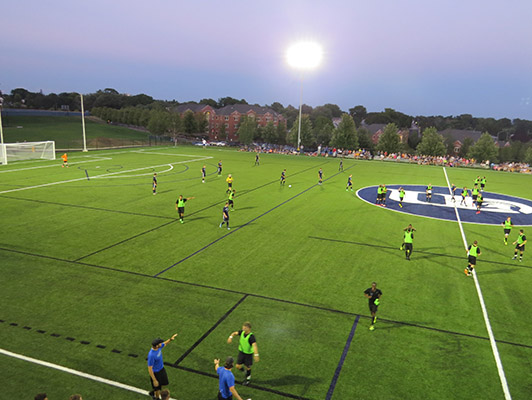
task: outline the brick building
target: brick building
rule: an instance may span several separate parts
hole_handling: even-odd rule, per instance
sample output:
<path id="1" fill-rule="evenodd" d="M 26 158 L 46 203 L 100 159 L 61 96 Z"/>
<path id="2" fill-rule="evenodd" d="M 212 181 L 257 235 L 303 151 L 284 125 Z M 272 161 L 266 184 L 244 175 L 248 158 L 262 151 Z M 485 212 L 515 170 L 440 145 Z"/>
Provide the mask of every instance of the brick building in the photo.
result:
<path id="1" fill-rule="evenodd" d="M 239 141 L 236 134 L 238 130 L 242 116 L 245 115 L 256 120 L 258 126 L 264 127 L 271 121 L 276 128 L 280 123 L 286 125 L 286 119 L 280 114 L 268 107 L 241 104 L 229 105 L 222 108 L 214 108 L 208 105 L 202 104 L 189 103 L 177 106 L 175 111 L 182 115 L 187 111 L 204 114 L 208 121 L 208 132 L 210 140 L 216 140 Z M 225 128 L 225 138 L 220 137 Z"/>

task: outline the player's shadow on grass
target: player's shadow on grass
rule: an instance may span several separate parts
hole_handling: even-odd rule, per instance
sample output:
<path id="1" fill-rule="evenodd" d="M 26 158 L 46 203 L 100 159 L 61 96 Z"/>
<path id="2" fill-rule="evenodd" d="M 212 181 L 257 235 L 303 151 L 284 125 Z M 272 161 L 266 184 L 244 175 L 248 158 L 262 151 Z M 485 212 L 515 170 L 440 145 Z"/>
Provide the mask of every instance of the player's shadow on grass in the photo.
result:
<path id="1" fill-rule="evenodd" d="M 185 219 L 185 223 L 187 221 L 195 221 L 203 219 L 210 218 L 206 216 L 193 216 L 195 217 L 190 217 Z"/>
<path id="2" fill-rule="evenodd" d="M 502 274 L 513 273 L 517 271 L 514 269 L 498 269 L 500 270 L 484 271 L 478 271 L 477 269 L 477 275 L 483 275 L 498 274 Z"/>
<path id="3" fill-rule="evenodd" d="M 236 211 L 245 210 L 257 208 L 254 206 L 249 206 L 247 207 L 242 207 L 236 208 L 236 206 L 234 210 L 231 209 L 230 211 Z"/>
<path id="4" fill-rule="evenodd" d="M 289 386 L 296 385 L 303 386 L 303 390 L 301 395 L 304 395 L 309 389 L 312 385 L 321 383 L 324 379 L 316 378 L 311 378 L 306 376 L 294 375 L 286 375 L 281 377 L 267 380 L 261 380 L 256 382 L 257 385 L 263 385 L 275 387 L 284 386 Z"/>

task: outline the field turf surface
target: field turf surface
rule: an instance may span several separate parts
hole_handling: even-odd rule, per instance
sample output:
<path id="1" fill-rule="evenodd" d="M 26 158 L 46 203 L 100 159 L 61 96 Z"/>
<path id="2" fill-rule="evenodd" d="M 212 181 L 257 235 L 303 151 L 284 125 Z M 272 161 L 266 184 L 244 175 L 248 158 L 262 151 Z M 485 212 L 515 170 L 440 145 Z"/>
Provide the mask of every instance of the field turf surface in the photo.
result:
<path id="1" fill-rule="evenodd" d="M 243 373 L 233 369 L 242 398 L 277 400 L 288 399 L 500 399 L 504 397 L 473 279 L 463 275 L 467 260 L 458 223 L 398 213 L 363 202 L 355 194 L 359 188 L 383 183 L 446 186 L 443 168 L 372 161 L 344 160 L 344 172 L 338 172 L 338 159 L 261 154 L 260 166 L 254 166 L 254 154 L 229 149 L 180 146 L 69 153 L 70 168 L 61 168 L 61 160 L 21 162 L 0 166 L 0 205 L 3 228 L 0 233 L 0 348 L 150 391 L 146 360 L 152 339 L 179 334 L 163 351 L 173 399 L 215 399 L 218 385 L 212 359 L 237 355 L 237 341 L 228 346 L 227 336 L 250 320 L 260 350 L 260 362 L 253 365 L 251 386 L 242 386 Z M 513 399 L 529 399 L 532 392 L 532 318 L 529 301 L 532 290 L 532 254 L 529 249 L 521 263 L 511 259 L 519 226 L 514 228 L 508 247 L 503 244 L 503 227 L 463 224 L 468 243 L 477 240 L 482 251 L 476 270 Z M 45 390 L 51 400 L 81 392 L 84 399 L 140 399 L 148 397 L 0 354 L 2 398 L 30 398 Z M 532 199 L 532 176 L 448 167 L 449 179 L 459 187 L 469 185 L 480 172 L 488 178 L 487 190 Z M 363 293 L 374 280 L 383 292 L 375 331 L 370 331 L 368 303 Z M 230 230 L 220 227 L 228 173 L 234 175 L 235 210 L 230 212 Z M 411 262 L 400 249 L 403 229 L 410 223 L 417 229 Z M 184 224 L 180 223 L 174 205 L 179 194 L 194 198 L 186 203 Z M 344 191 L 348 174 L 353 174 L 355 191 Z M 151 193 L 152 173 L 158 172 L 157 196 Z M 282 169 L 287 168 L 286 186 L 278 184 Z M 201 165 L 207 165 L 207 180 L 201 184 Z M 216 163 L 223 161 L 222 177 L 216 176 Z M 324 183 L 318 186 L 318 168 L 324 170 Z M 525 227 L 525 231 L 532 240 L 532 229 Z"/>

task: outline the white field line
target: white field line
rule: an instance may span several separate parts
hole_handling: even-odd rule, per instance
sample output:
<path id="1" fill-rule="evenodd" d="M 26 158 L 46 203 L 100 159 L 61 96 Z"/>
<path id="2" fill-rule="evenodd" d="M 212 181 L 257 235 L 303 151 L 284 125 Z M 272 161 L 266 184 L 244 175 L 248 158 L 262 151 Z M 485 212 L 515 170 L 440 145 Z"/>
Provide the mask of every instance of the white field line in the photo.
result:
<path id="1" fill-rule="evenodd" d="M 132 152 L 144 154 L 162 155 L 169 156 L 176 156 L 193 157 L 197 157 L 198 155 L 179 154 L 173 153 L 162 153 L 146 151 L 139 150 L 137 151 L 132 151 Z M 200 156 L 204 158 L 205 159 L 209 159 L 214 157 L 208 156 Z"/>
<path id="2" fill-rule="evenodd" d="M 62 164 L 62 160 L 61 162 L 50 165 L 42 166 L 30 167 L 17 169 L 5 170 L 0 170 L 0 173 L 12 172 L 16 172 L 20 171 L 37 169 L 55 167 L 60 167 Z M 75 164 L 94 162 L 106 160 L 111 160 L 113 159 L 109 157 L 87 156 L 88 157 L 95 158 L 99 158 L 94 160 L 81 161 L 69 162 L 69 165 L 77 165 Z"/>
<path id="3" fill-rule="evenodd" d="M 201 158 L 199 159 L 187 160 L 179 162 L 162 164 L 160 165 L 143 167 L 130 170 L 127 170 L 98 175 L 93 176 L 89 177 L 92 179 L 110 177 L 112 176 L 131 172 L 135 172 L 141 170 L 156 168 L 170 165 L 174 165 L 191 162 L 202 161 L 206 158 Z M 50 186 L 66 183 L 81 181 L 87 179 L 86 177 L 81 177 L 83 178 L 78 178 L 69 180 L 53 182 L 39 185 L 25 187 L 1 191 L 0 190 L 0 194 L 2 194 L 20 191 Z"/>
<path id="4" fill-rule="evenodd" d="M 473 269 L 473 276 L 485 323 L 491 346 L 493 355 L 495 359 L 501 384 L 504 395 L 506 400 L 511 400 L 511 396 L 505 374 L 496 343 L 483 297 L 475 269 Z M 454 207 L 456 215 L 463 241 L 465 250 L 467 251 L 467 242 L 460 217 L 455 203 Z M 449 181 L 445 167 L 443 169 L 450 193 L 452 193 Z"/>
<path id="5" fill-rule="evenodd" d="M 132 386 L 97 376 L 93 375 L 69 368 L 56 364 L 45 361 L 40 360 L 26 356 L 16 353 L 11 352 L 0 348 L 0 354 L 32 363 L 42 366 L 61 371 L 69 374 L 74 375 L 101 383 L 147 396 L 149 396 L 148 391 Z"/>

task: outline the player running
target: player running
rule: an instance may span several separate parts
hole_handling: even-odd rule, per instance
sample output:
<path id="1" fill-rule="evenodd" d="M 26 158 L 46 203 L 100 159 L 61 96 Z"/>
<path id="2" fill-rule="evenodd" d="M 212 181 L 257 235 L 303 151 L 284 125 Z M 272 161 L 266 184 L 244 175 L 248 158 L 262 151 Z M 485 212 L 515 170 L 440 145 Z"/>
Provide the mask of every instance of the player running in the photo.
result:
<path id="1" fill-rule="evenodd" d="M 508 245 L 508 237 L 511 232 L 512 227 L 513 229 L 513 224 L 511 220 L 511 217 L 507 217 L 507 219 L 502 223 L 501 224 L 504 228 L 504 241 L 505 245 Z"/>
<path id="2" fill-rule="evenodd" d="M 281 173 L 280 181 L 280 185 L 283 185 L 284 186 L 286 182 L 286 169 L 284 169 Z"/>
<path id="3" fill-rule="evenodd" d="M 487 181 L 485 175 L 480 181 L 481 192 L 482 190 L 483 192 Z"/>
<path id="4" fill-rule="evenodd" d="M 469 246 L 467 251 L 468 259 L 468 265 L 464 271 L 465 275 L 467 276 L 471 276 L 476 264 L 477 257 L 481 255 L 481 254 L 480 250 L 478 246 L 478 242 L 475 240 L 472 245 Z"/>
<path id="5" fill-rule="evenodd" d="M 343 172 L 344 170 L 343 165 L 343 161 L 341 158 L 339 166 L 338 171 L 342 171 Z"/>
<path id="6" fill-rule="evenodd" d="M 157 183 L 157 175 L 158 174 L 154 173 L 152 181 L 152 189 L 153 195 L 156 195 Z"/>
<path id="7" fill-rule="evenodd" d="M 525 249 L 525 245 L 527 241 L 525 234 L 524 236 L 524 231 L 522 228 L 519 233 L 517 240 L 512 244 L 516 244 L 514 255 L 512 259 L 516 259 L 518 251 L 520 252 L 520 256 L 519 261 L 522 262 L 523 254 Z"/>
<path id="8" fill-rule="evenodd" d="M 480 214 L 481 207 L 484 201 L 483 196 L 481 192 L 480 191 L 477 197 L 476 206 L 477 206 L 477 210 L 476 214 Z"/>
<path id="9" fill-rule="evenodd" d="M 471 192 L 472 202 L 472 203 L 474 206 L 477 201 L 477 199 L 480 192 L 479 188 L 477 184 L 475 184 Z"/>
<path id="10" fill-rule="evenodd" d="M 67 153 L 64 153 L 61 157 L 63 161 L 62 168 L 67 167 L 67 168 L 69 167 L 68 162 L 68 158 Z"/>
<path id="11" fill-rule="evenodd" d="M 228 201 L 228 205 L 231 206 L 231 209 L 233 212 L 234 208 L 234 196 L 236 195 L 236 191 L 234 188 L 229 194 Z"/>
<path id="12" fill-rule="evenodd" d="M 406 260 L 410 260 L 410 256 L 413 250 L 413 245 L 414 231 L 417 231 L 416 230 L 410 223 L 407 228 L 404 229 L 404 233 L 403 242 L 401 249 L 402 251 L 404 248 L 405 252 Z"/>
<path id="13" fill-rule="evenodd" d="M 468 191 L 466 187 L 465 186 L 462 190 L 461 194 L 462 200 L 461 199 L 460 205 L 464 204 L 467 208 L 467 204 L 466 200 L 468 193 Z"/>
<path id="14" fill-rule="evenodd" d="M 205 183 L 206 171 L 206 167 L 204 164 L 201 170 L 202 179 L 202 183 Z"/>
<path id="15" fill-rule="evenodd" d="M 321 185 L 323 181 L 323 172 L 321 168 L 320 168 L 318 172 L 319 177 L 319 181 L 318 184 Z"/>
<path id="16" fill-rule="evenodd" d="M 227 187 L 226 193 L 230 193 L 232 190 L 233 179 L 231 174 L 228 174 L 228 177 L 226 179 L 227 185 L 228 183 L 228 189 Z"/>
<path id="17" fill-rule="evenodd" d="M 456 185 L 453 182 L 451 185 L 451 193 L 452 197 L 451 199 L 454 203 L 455 199 L 455 193 L 457 189 Z"/>
<path id="18" fill-rule="evenodd" d="M 347 192 L 349 188 L 352 192 L 353 190 L 352 175 L 353 174 L 349 175 L 347 182 L 346 190 Z"/>
<path id="19" fill-rule="evenodd" d="M 433 187 L 431 183 L 429 183 L 429 184 L 426 188 L 426 200 L 427 202 L 431 202 Z"/>
<path id="20" fill-rule="evenodd" d="M 253 165 L 258 166 L 260 165 L 260 159 L 258 151 L 255 156 L 255 164 Z"/>
<path id="21" fill-rule="evenodd" d="M 222 228 L 224 223 L 226 224 L 228 230 L 230 229 L 229 224 L 229 204 L 227 201 L 224 206 L 222 211 L 223 215 L 223 219 L 219 226 L 221 228 Z"/>
<path id="22" fill-rule="evenodd" d="M 382 295 L 382 291 L 375 286 L 377 286 L 376 282 L 372 282 L 371 287 L 365 290 L 364 293 L 365 297 L 369 299 L 369 307 L 372 317 L 372 321 L 369 330 L 373 331 L 375 328 L 375 324 L 377 319 L 376 314 L 378 307 L 380 303 L 380 299 Z"/>

